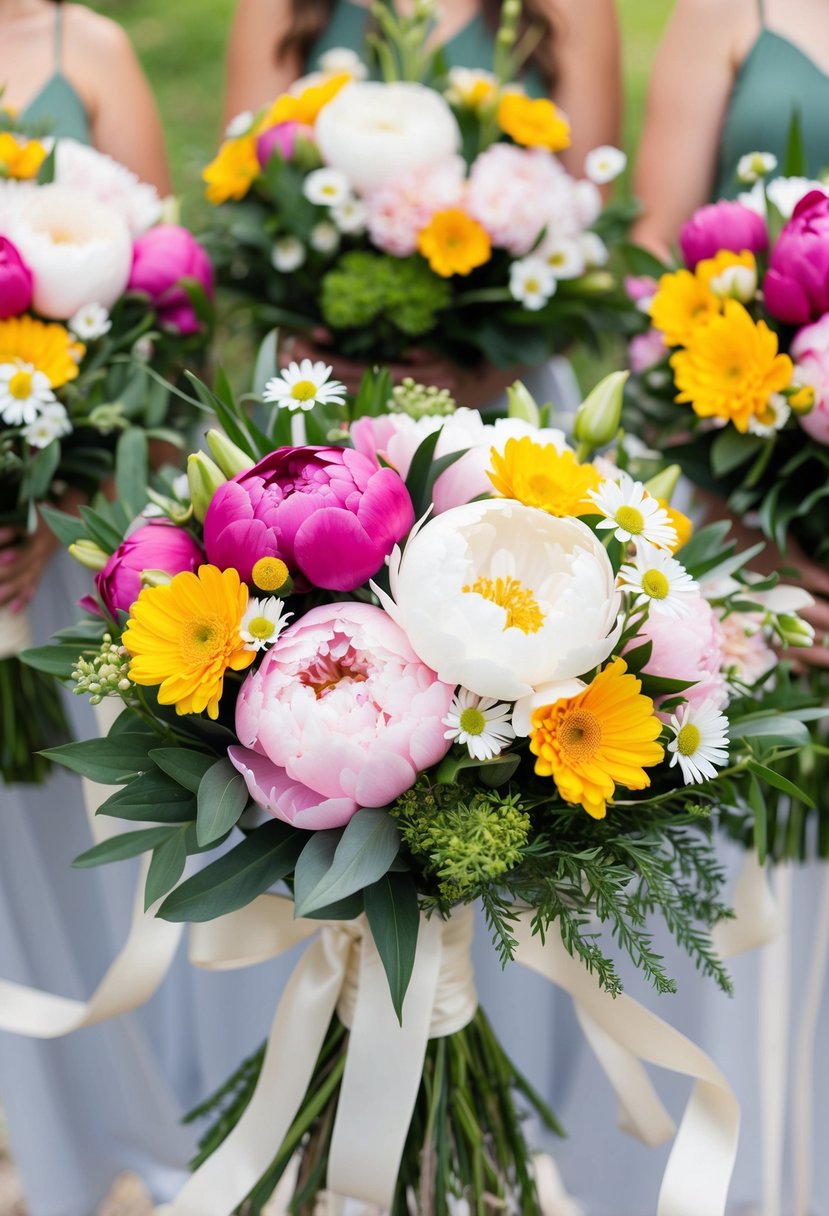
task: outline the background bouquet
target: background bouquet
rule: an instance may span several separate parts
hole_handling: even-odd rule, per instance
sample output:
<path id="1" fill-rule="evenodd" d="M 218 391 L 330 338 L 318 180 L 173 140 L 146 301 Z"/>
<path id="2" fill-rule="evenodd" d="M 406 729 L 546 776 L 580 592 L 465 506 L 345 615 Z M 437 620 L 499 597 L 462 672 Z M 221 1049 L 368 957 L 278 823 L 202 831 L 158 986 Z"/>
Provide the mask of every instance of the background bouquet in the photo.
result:
<path id="1" fill-rule="evenodd" d="M 0 133 L 0 520 L 19 529 L 21 540 L 38 525 L 37 507 L 58 501 L 69 489 L 86 499 L 117 466 L 126 503 L 134 502 L 146 479 L 148 438 L 180 440 L 167 425 L 170 394 L 162 376 L 206 341 L 214 274 L 206 253 L 183 227 L 163 222 L 163 205 L 155 190 L 108 157 L 72 140 L 33 139 L 6 129 Z M 40 779 L 46 766 L 35 753 L 62 721 L 53 683 L 33 685 L 34 673 L 19 666 L 14 655 L 26 642 L 25 616 L 0 608 L 0 690 L 5 728 L 0 753 L 0 772 L 6 781 Z"/>
<path id="2" fill-rule="evenodd" d="M 249 1211 L 259 1212 L 297 1151 L 296 1210 L 309 1212 L 325 1186 L 392 1209 L 445 1211 L 458 1200 L 541 1211 L 516 1100 L 528 1102 L 552 1130 L 556 1121 L 500 1048 L 469 986 L 469 904 L 479 899 L 504 964 L 533 938 L 560 937 L 567 964 L 614 994 L 621 988 L 614 963 L 596 936 L 603 925 L 659 990 L 673 990 L 645 922 L 657 908 L 702 971 L 728 984 L 707 932 L 726 911 L 718 897 L 723 875 L 709 847 L 705 812 L 748 800 L 752 782 L 801 738 L 802 723 L 778 705 L 786 690 L 757 689 L 733 661 L 734 648 L 761 654 L 767 634 L 782 627 L 768 596 L 775 578 L 750 589 L 757 630 L 741 632 L 749 578 L 719 525 L 688 539 L 689 525 L 622 466 L 583 457 L 617 430 L 624 376 L 602 383 L 579 412 L 577 454 L 518 385 L 512 393 L 512 417 L 488 424 L 438 391 L 370 376 L 351 405 L 323 366 L 289 369 L 267 386 L 274 413 L 263 432 L 228 397 L 200 389 L 223 425 L 189 461 L 189 491 L 149 490 L 152 505 L 115 546 L 74 519 L 63 524 L 88 558 L 99 549 L 92 618 L 27 660 L 74 679 L 77 691 L 122 698 L 125 708 L 106 738 L 54 748 L 52 758 L 89 778 L 121 787 L 99 808 L 133 828 L 97 846 L 78 861 L 86 866 L 151 851 L 144 899 L 162 918 L 199 924 L 221 918 L 223 937 L 243 959 L 262 956 L 234 914 L 258 916 L 273 883 L 287 883 L 285 920 L 294 943 L 324 926 L 282 1000 L 267 1053 L 248 1061 L 209 1108 L 218 1117 L 184 1207 L 227 1215 L 250 1193 Z M 219 858 L 184 879 L 188 855 L 223 845 Z M 286 445 L 297 417 L 327 442 Z M 400 1038 L 424 1022 L 422 1041 Z"/>
<path id="3" fill-rule="evenodd" d="M 825 567 L 829 561 L 829 247 L 829 188 L 798 176 L 771 177 L 777 166 L 772 156 L 758 152 L 740 162 L 741 179 L 754 187 L 734 202 L 721 202 L 701 208 L 682 229 L 680 244 L 684 267 L 632 286 L 653 328 L 634 340 L 631 359 L 638 373 L 631 381 L 627 413 L 630 429 L 651 439 L 695 484 L 726 499 L 734 514 L 757 525 L 783 554 L 788 553 L 793 575 L 804 556 Z M 820 739 L 785 768 L 802 788 L 788 812 L 791 789 L 771 791 L 772 806 L 762 810 L 759 843 L 764 855 L 769 830 L 776 855 L 801 855 L 807 849 L 805 808 L 813 805 L 825 779 Z M 825 701 L 825 675 L 818 673 L 811 677 L 816 700 Z M 823 824 L 818 845 L 823 856 L 829 848 L 829 832 Z M 801 578 L 814 590 L 807 571 Z"/>
<path id="4" fill-rule="evenodd" d="M 571 341 L 594 337 L 598 324 L 609 325 L 615 308 L 604 240 L 618 225 L 603 208 L 597 183 L 609 182 L 624 166 L 623 153 L 607 147 L 589 155 L 583 180 L 572 179 L 555 155 L 570 143 L 568 120 L 548 99 L 531 100 L 513 78 L 522 59 L 512 53 L 520 4 L 505 4 L 494 72 L 442 68 L 439 56 L 425 50 L 434 6 L 423 2 L 411 18 L 396 18 L 385 4 L 375 8 L 382 36 L 374 38 L 383 81 L 365 81 L 367 70 L 351 51 L 331 51 L 321 71 L 301 80 L 264 111 L 235 119 L 215 160 L 204 170 L 208 199 L 219 207 L 210 244 L 230 286 L 256 302 L 261 324 L 305 331 L 324 326 L 337 353 L 371 361 L 399 360 L 409 347 L 425 345 L 464 365 L 486 359 L 501 367 L 538 364 Z"/>

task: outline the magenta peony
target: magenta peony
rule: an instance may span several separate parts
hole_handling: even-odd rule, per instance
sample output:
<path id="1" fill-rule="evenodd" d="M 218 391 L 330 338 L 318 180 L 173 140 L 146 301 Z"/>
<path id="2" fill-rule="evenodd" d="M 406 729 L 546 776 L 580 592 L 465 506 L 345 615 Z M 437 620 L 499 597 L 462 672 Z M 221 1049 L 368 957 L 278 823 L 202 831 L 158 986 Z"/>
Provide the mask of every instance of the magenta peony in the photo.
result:
<path id="1" fill-rule="evenodd" d="M 692 270 L 700 260 L 714 257 L 717 252 L 726 250 L 738 253 L 744 251 L 759 252 L 767 248 L 768 240 L 765 220 L 755 212 L 737 202 L 722 201 L 699 208 L 681 230 L 679 243 L 683 259 Z"/>
<path id="2" fill-rule="evenodd" d="M 798 383 L 805 382 L 815 389 L 815 405 L 810 413 L 798 417 L 800 424 L 815 440 L 824 445 L 829 445 L 829 312 L 819 320 L 799 330 L 790 346 L 790 354 L 795 363 L 794 381 Z"/>
<path id="3" fill-rule="evenodd" d="M 684 681 L 696 681 L 683 695 L 693 707 L 697 707 L 710 700 L 720 710 L 727 702 L 727 690 L 722 671 L 724 661 L 722 633 L 719 622 L 709 603 L 702 595 L 695 596 L 687 595 L 685 599 L 689 606 L 689 614 L 680 620 L 654 613 L 644 622 L 640 634 L 632 644 L 636 646 L 648 640 L 652 641 L 652 654 L 643 671 L 655 676 Z"/>
<path id="4" fill-rule="evenodd" d="M 260 668 L 246 677 L 236 706 L 236 730 L 243 747 L 230 747 L 228 756 L 246 780 L 251 797 L 271 815 L 302 829 L 327 829 L 344 825 L 360 807 L 383 807 L 413 785 L 419 772 L 440 761 L 449 748 L 443 721 L 455 692 L 416 657 L 403 631 L 381 609 L 361 603 L 341 603 L 317 607 L 287 629 L 269 651 Z"/>
<path id="5" fill-rule="evenodd" d="M 772 316 L 790 325 L 805 325 L 829 312 L 829 198 L 820 191 L 811 191 L 797 205 L 789 222 L 784 226 L 772 251 L 763 287 L 765 305 Z"/>
<path id="6" fill-rule="evenodd" d="M 251 582 L 254 564 L 263 557 L 281 557 L 292 575 L 320 588 L 350 592 L 378 572 L 395 544 L 405 536 L 414 522 L 412 503 L 403 481 L 393 469 L 379 468 L 375 461 L 357 451 L 331 447 L 280 448 L 218 489 L 213 496 L 204 523 L 204 539 L 209 561 L 221 568 L 237 568 L 243 581 Z"/>
<path id="7" fill-rule="evenodd" d="M 313 141 L 313 128 L 297 121 L 292 120 L 276 124 L 266 129 L 257 139 L 256 148 L 258 161 L 261 167 L 265 167 L 275 149 L 285 161 L 290 161 L 294 155 L 297 139 L 300 136 Z"/>
<path id="8" fill-rule="evenodd" d="M 155 521 L 138 528 L 121 543 L 109 559 L 105 567 L 95 575 L 95 585 L 103 603 L 109 613 L 116 618 L 119 611 L 128 612 L 142 590 L 141 575 L 144 570 L 158 570 L 172 576 L 184 571 L 195 571 L 204 561 L 204 554 L 199 544 L 189 533 L 167 522 Z"/>
<path id="9" fill-rule="evenodd" d="M 184 335 L 199 332 L 201 325 L 189 296 L 181 284 L 184 279 L 195 280 L 204 290 L 208 297 L 212 299 L 214 279 L 212 264 L 204 249 L 187 230 L 175 225 L 160 225 L 151 229 L 136 240 L 133 250 L 133 260 L 128 289 L 148 295 L 157 310 L 159 321 L 162 327 Z"/>
<path id="10" fill-rule="evenodd" d="M 31 305 L 33 290 L 33 277 L 14 244 L 4 237 L 0 236 L 0 320 L 20 315 Z"/>

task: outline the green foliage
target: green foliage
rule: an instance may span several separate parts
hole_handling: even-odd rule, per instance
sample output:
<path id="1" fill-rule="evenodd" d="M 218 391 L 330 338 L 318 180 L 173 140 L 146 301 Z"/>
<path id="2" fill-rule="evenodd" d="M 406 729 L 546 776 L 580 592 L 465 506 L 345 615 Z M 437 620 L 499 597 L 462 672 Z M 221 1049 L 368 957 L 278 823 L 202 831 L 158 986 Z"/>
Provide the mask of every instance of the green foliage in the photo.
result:
<path id="1" fill-rule="evenodd" d="M 319 831 L 312 833 L 297 862 L 295 877 L 296 916 L 307 916 L 359 892 L 380 879 L 387 873 L 399 850 L 399 835 L 392 816 L 384 809 L 361 809 L 356 812 L 343 830 Z"/>
<path id="2" fill-rule="evenodd" d="M 436 277 L 422 258 L 417 255 L 404 259 L 367 251 L 351 251 L 343 256 L 336 267 L 327 273 L 322 282 L 321 307 L 324 321 L 335 330 L 351 330 L 373 325 L 380 320 L 410 338 L 422 336 L 435 327 L 439 313 L 449 306 L 451 291 L 448 281 Z"/>

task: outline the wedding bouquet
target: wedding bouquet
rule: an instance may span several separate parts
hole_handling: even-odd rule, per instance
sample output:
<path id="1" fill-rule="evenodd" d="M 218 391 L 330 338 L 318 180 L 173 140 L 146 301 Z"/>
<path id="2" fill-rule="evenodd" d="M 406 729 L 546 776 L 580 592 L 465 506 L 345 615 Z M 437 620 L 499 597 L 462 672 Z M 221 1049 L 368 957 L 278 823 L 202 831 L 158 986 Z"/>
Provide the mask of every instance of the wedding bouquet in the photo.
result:
<path id="1" fill-rule="evenodd" d="M 755 522 L 784 555 L 795 541 L 789 564 L 796 570 L 799 552 L 825 566 L 829 555 L 829 188 L 799 176 L 772 177 L 777 163 L 769 154 L 757 153 L 744 158 L 739 168 L 744 181 L 754 187 L 734 202 L 720 202 L 701 208 L 681 230 L 680 248 L 684 265 L 649 281 L 635 280 L 632 288 L 652 328 L 634 339 L 628 415 L 630 430 L 650 438 L 697 485 L 726 499 L 734 514 Z M 759 820 L 751 820 L 763 856 L 768 844 L 777 856 L 801 855 L 816 846 L 806 840 L 806 808 L 813 807 L 825 784 L 822 741 L 817 737 L 783 769 L 798 785 L 771 791 L 772 805 L 758 809 Z M 813 699 L 825 702 L 825 677 L 811 676 Z M 822 823 L 817 844 L 822 855 L 829 853 L 829 829 Z M 784 593 L 797 605 L 799 591 L 789 587 Z"/>
<path id="2" fill-rule="evenodd" d="M 126 526 L 146 480 L 147 438 L 177 438 L 166 427 L 170 391 L 161 376 L 205 341 L 213 274 L 208 256 L 183 227 L 163 222 L 163 205 L 155 190 L 105 155 L 71 140 L 32 139 L 7 129 L 0 134 L 0 523 L 18 528 L 21 540 L 38 526 L 38 510 L 53 521 L 49 508 L 69 489 L 87 497 L 116 468 L 123 501 L 120 526 Z M 46 766 L 37 752 L 63 721 L 53 682 L 37 681 L 34 672 L 20 666 L 14 655 L 26 644 L 25 613 L 0 608 L 0 689 L 4 726 L 0 755 L 0 773 L 5 781 L 41 780 Z M 90 515 L 87 522 L 92 532 L 105 526 Z"/>
<path id="3" fill-rule="evenodd" d="M 365 81 L 366 67 L 351 51 L 330 51 L 321 71 L 303 79 L 258 114 L 243 114 L 232 124 L 215 160 L 204 170 L 208 200 L 218 207 L 211 247 L 229 286 L 256 303 L 261 327 L 329 332 L 332 351 L 369 362 L 400 361 L 413 346 L 425 346 L 467 366 L 485 359 L 501 367 L 538 364 L 573 341 L 588 339 L 610 324 L 617 308 L 604 239 L 619 227 L 610 210 L 603 214 L 598 184 L 610 181 L 625 166 L 623 153 L 600 147 L 587 158 L 585 179 L 575 180 L 555 156 L 571 142 L 567 118 L 547 99 L 531 100 L 513 78 L 520 58 L 510 53 L 520 5 L 506 4 L 494 71 L 441 70 L 439 58 L 425 50 L 434 5 L 421 3 L 412 18 L 396 18 L 385 4 L 375 7 L 381 35 L 374 39 L 384 80 Z"/>
<path id="4" fill-rule="evenodd" d="M 480 900 L 500 959 L 550 956 L 573 987 L 618 994 L 619 975 L 598 934 L 605 927 L 661 992 L 675 987 L 652 946 L 646 918 L 657 909 L 703 972 L 729 984 L 707 931 L 726 911 L 718 897 L 723 875 L 709 847 L 706 813 L 749 800 L 753 781 L 799 740 L 800 720 L 780 707 L 786 687 L 755 692 L 736 670 L 735 653 L 761 654 L 767 635 L 782 628 L 772 598 L 774 577 L 755 587 L 720 524 L 691 537 L 688 521 L 639 481 L 624 449 L 615 463 L 586 455 L 617 432 L 624 375 L 611 376 L 580 408 L 574 450 L 519 385 L 511 393 L 511 417 L 488 423 L 438 391 L 372 374 L 350 404 L 323 364 L 274 376 L 265 395 L 276 403 L 263 431 L 228 394 L 199 389 L 222 425 L 188 462 L 188 482 L 149 490 L 144 514 L 118 536 L 115 507 L 100 507 L 112 531 L 66 520 L 74 543 L 99 565 L 87 624 L 26 658 L 63 674 L 95 701 L 118 696 L 125 706 L 107 737 L 52 749 L 51 758 L 93 780 L 119 786 L 98 810 L 131 826 L 78 859 L 87 866 L 151 851 L 144 900 L 160 917 L 220 932 L 219 954 L 251 962 L 321 931 L 285 992 L 267 1051 L 246 1062 L 209 1108 L 217 1117 L 177 1212 L 260 1212 L 293 1158 L 295 1211 L 310 1213 L 325 1187 L 401 1213 L 469 1203 L 473 1210 L 542 1210 L 518 1110 L 522 1100 L 554 1131 L 555 1118 L 505 1055 L 476 1002 L 469 972 L 470 904 Z M 221 847 L 220 857 L 186 877 L 187 855 Z M 741 627 L 749 595 L 758 625 L 751 637 Z M 613 1036 L 619 998 L 604 1011 L 604 1031 Z M 288 895 L 265 895 L 279 881 Z"/>

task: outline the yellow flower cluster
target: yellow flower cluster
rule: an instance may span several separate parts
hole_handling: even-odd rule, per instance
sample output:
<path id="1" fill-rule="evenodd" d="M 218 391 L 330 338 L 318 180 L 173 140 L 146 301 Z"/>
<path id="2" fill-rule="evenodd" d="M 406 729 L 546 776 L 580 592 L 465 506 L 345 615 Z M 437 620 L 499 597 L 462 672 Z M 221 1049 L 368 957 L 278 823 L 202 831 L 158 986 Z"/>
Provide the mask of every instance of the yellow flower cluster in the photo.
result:
<path id="1" fill-rule="evenodd" d="M 0 178 L 9 178 L 21 180 L 28 180 L 36 177 L 47 154 L 43 145 L 38 140 L 27 140 L 3 131 L 0 135 Z"/>
<path id="2" fill-rule="evenodd" d="M 555 104 L 546 99 L 532 99 L 518 92 L 505 92 L 498 104 L 497 121 L 502 130 L 519 145 L 532 148 L 538 147 L 553 152 L 558 152 L 570 146 L 571 140 L 569 123 Z"/>
<path id="3" fill-rule="evenodd" d="M 492 467 L 488 474 L 497 494 L 514 499 L 528 506 L 536 507 L 554 516 L 563 517 L 584 515 L 595 511 L 595 506 L 587 496 L 590 490 L 598 488 L 602 477 L 591 463 L 579 464 L 572 450 L 566 449 L 560 452 L 551 444 L 543 445 L 526 436 L 519 439 L 509 439 L 502 455 L 494 448 L 491 453 Z"/>
<path id="4" fill-rule="evenodd" d="M 78 366 L 85 353 L 85 346 L 75 340 L 65 327 L 57 323 L 44 322 L 25 315 L 0 321 L 0 363 L 25 363 L 46 375 L 52 388 L 60 387 L 78 376 Z"/>
<path id="5" fill-rule="evenodd" d="M 451 208 L 435 213 L 426 227 L 420 231 L 417 248 L 428 261 L 432 270 L 441 277 L 450 277 L 455 274 L 466 275 L 487 262 L 491 256 L 491 244 L 489 236 L 481 224 L 459 208 Z"/>

